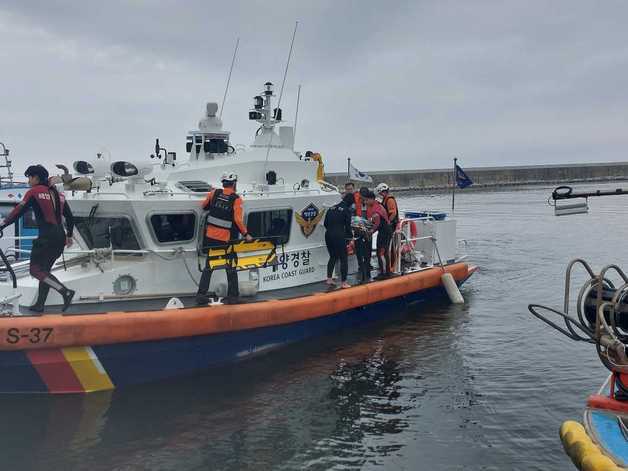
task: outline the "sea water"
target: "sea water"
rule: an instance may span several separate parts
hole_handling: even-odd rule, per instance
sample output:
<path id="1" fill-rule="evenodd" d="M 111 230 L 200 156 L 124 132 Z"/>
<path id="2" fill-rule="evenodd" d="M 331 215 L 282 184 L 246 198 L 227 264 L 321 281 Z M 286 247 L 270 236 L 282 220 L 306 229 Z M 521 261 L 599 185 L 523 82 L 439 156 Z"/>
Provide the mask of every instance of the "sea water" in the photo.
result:
<path id="1" fill-rule="evenodd" d="M 390 321 L 305 342 L 247 362 L 191 378 L 168 381 L 124 390 L 80 396 L 3 396 L 0 400 L 0 457 L 2 469 L 89 470 L 324 470 L 328 469 L 487 470 L 574 470 L 558 439 L 558 428 L 565 419 L 580 419 L 587 395 L 597 389 L 608 375 L 591 345 L 572 342 L 531 316 L 526 309 L 530 302 L 562 307 L 564 266 L 573 258 L 584 257 L 597 269 L 614 262 L 628 269 L 628 197 L 619 196 L 590 199 L 591 213 L 557 218 L 546 201 L 552 189 L 535 187 L 491 192 L 457 191 L 455 216 L 464 251 L 480 269 L 461 290 L 467 302 L 461 306 L 442 301 L 415 306 L 407 313 L 393 313 Z M 399 197 L 400 207 L 450 211 L 450 195 Z M 597 189 L 622 186 L 591 184 L 578 187 Z M 585 278 L 576 275 L 573 290 L 577 290 Z"/>

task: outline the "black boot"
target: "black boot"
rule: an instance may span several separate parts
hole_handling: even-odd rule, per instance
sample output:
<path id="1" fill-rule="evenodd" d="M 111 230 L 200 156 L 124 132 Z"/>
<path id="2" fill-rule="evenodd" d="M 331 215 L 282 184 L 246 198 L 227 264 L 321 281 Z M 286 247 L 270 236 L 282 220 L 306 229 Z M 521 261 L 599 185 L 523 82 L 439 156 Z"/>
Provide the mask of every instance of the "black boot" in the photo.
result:
<path id="1" fill-rule="evenodd" d="M 62 312 L 65 312 L 71 304 L 76 291 L 65 288 L 64 290 L 60 292 L 63 298 L 63 303 Z"/>
<path id="2" fill-rule="evenodd" d="M 39 282 L 38 289 L 38 295 L 36 301 L 33 305 L 29 306 L 29 310 L 36 312 L 40 312 L 40 313 L 44 311 L 45 302 L 47 298 L 50 288 L 46 283 Z"/>
<path id="3" fill-rule="evenodd" d="M 363 266 L 362 273 L 362 283 L 369 283 L 371 280 L 371 270 L 370 265 L 366 264 Z"/>

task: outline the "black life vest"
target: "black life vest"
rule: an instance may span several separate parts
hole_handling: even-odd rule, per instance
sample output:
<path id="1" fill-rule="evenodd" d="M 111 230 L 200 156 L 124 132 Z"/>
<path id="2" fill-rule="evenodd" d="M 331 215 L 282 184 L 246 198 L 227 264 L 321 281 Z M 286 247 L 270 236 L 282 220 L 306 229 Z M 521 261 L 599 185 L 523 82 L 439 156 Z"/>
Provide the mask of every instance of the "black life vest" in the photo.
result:
<path id="1" fill-rule="evenodd" d="M 239 197 L 235 192 L 229 195 L 225 195 L 223 189 L 216 189 L 212 197 L 206 221 L 208 226 L 212 226 L 231 231 L 232 236 L 237 230 L 234 221 L 234 203 Z"/>

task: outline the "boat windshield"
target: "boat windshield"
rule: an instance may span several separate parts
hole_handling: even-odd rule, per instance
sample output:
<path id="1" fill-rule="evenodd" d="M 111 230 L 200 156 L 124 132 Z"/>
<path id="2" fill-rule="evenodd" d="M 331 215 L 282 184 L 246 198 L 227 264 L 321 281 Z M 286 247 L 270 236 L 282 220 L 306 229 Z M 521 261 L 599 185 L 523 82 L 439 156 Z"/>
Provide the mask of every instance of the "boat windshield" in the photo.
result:
<path id="1" fill-rule="evenodd" d="M 139 250 L 140 248 L 136 235 L 129 219 L 125 217 L 86 217 L 76 216 L 75 221 L 76 227 L 87 244 L 89 249 L 111 247 L 116 250 Z"/>

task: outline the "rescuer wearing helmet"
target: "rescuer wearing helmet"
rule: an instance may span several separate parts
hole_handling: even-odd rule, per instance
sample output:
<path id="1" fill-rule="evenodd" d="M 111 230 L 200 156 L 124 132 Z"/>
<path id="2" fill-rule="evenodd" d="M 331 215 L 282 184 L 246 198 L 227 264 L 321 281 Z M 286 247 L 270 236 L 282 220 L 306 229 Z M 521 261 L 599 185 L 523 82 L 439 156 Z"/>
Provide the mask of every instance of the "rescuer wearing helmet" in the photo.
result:
<path id="1" fill-rule="evenodd" d="M 376 191 L 382 198 L 382 204 L 385 208 L 388 214 L 389 221 L 391 226 L 392 232 L 394 232 L 399 221 L 399 213 L 397 204 L 396 200 L 390 193 L 389 186 L 385 183 L 381 183 L 376 186 Z"/>
<path id="2" fill-rule="evenodd" d="M 202 204 L 203 210 L 208 210 L 205 247 L 226 247 L 231 239 L 237 239 L 239 234 L 243 235 L 246 241 L 253 240 L 243 222 L 242 199 L 236 192 L 237 174 L 228 172 L 222 175 L 221 180 L 223 188 L 210 191 Z M 197 292 L 196 301 L 198 305 L 208 304 L 209 299 L 207 295 L 213 270 L 209 266 L 209 253 L 202 273 Z M 227 264 L 228 297 L 231 301 L 239 296 L 238 281 L 237 273 L 235 268 Z"/>
<path id="3" fill-rule="evenodd" d="M 0 226 L 0 231 L 13 223 L 30 209 L 33 211 L 38 229 L 38 237 L 33 241 L 30 259 L 30 274 L 39 281 L 37 301 L 28 309 L 35 312 L 43 312 L 46 299 L 51 287 L 59 292 L 63 299 L 63 311 L 67 310 L 71 303 L 75 292 L 67 288 L 50 272 L 54 263 L 63 252 L 65 246 L 71 246 L 74 225 L 73 216 L 63 194 L 60 194 L 54 186 L 50 186 L 48 181 L 49 173 L 43 165 L 33 165 L 28 167 L 24 175 L 28 178 L 28 183 L 31 188 L 27 191 L 22 200 L 11 212 Z M 67 236 L 63 226 L 64 217 L 67 228 Z"/>

